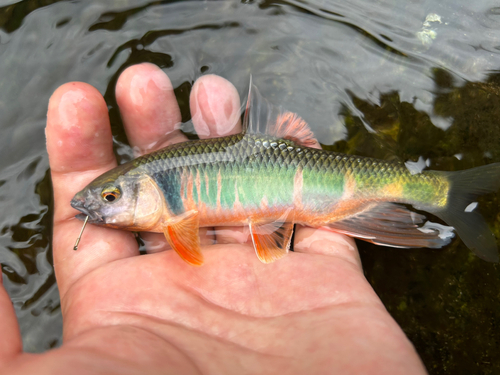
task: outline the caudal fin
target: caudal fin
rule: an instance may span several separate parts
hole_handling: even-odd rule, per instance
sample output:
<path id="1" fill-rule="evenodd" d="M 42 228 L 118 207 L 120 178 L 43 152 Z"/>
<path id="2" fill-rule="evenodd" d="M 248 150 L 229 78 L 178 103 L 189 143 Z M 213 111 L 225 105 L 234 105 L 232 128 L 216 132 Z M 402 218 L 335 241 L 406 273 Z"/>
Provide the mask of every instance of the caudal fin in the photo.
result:
<path id="1" fill-rule="evenodd" d="M 479 212 L 475 209 L 477 205 L 474 201 L 477 196 L 483 194 L 497 191 L 500 187 L 500 163 L 496 163 L 485 166 L 456 172 L 440 172 L 446 175 L 451 183 L 447 207 L 443 210 L 436 211 L 428 210 L 455 228 L 458 235 L 467 246 L 480 258 L 490 262 L 498 262 L 499 258 L 497 244 L 494 236 L 487 224 Z"/>

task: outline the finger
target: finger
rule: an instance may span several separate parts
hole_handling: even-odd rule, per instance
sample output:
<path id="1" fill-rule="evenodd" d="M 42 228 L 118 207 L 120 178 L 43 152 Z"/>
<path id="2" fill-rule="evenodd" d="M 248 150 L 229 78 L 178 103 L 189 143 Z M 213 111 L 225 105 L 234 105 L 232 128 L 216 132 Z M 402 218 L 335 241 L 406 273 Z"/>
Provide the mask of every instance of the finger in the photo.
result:
<path id="1" fill-rule="evenodd" d="M 22 344 L 21 337 L 17 320 L 11 300 L 3 286 L 2 281 L 2 273 L 0 269 L 0 337 L 3 337 L 0 341 L 0 369 L 4 366 L 14 357 L 22 352 Z"/>
<path id="2" fill-rule="evenodd" d="M 174 143 L 186 141 L 187 139 L 180 131 L 181 113 L 175 97 L 173 86 L 167 75 L 155 65 L 146 63 L 129 67 L 119 77 L 116 87 L 116 98 L 119 106 L 127 136 L 137 155 L 147 153 Z"/>
<path id="3" fill-rule="evenodd" d="M 157 233 L 145 232 L 141 232 L 141 238 L 146 248 L 147 253 L 156 253 L 169 250 L 173 250 L 167 241 L 163 234 Z M 210 231 L 208 227 L 199 227 L 200 245 L 203 246 L 214 245 L 214 238 L 213 233 L 206 233 Z"/>
<path id="4" fill-rule="evenodd" d="M 190 94 L 190 107 L 193 124 L 198 135 L 201 139 L 237 134 L 242 131 L 240 119 L 240 100 L 239 95 L 235 87 L 228 81 L 220 76 L 212 75 L 201 76 L 195 83 Z M 218 237 L 219 231 L 212 228 L 208 228 L 209 233 L 213 234 L 212 238 L 219 243 L 235 243 L 231 236 L 235 232 L 228 233 L 228 237 Z"/>
<path id="5" fill-rule="evenodd" d="M 330 256 L 334 256 L 348 261 L 356 265 L 361 271 L 361 263 L 355 242 L 353 238 L 324 229 L 313 228 L 300 225 L 296 225 L 293 250 L 297 252 L 319 254 Z M 252 244 L 248 226 L 241 226 L 239 227 L 220 227 L 214 228 L 218 244 Z"/>
<path id="6" fill-rule="evenodd" d="M 356 244 L 353 238 L 328 230 L 301 226 L 297 224 L 294 241 L 294 251 L 305 253 L 319 254 L 336 257 L 347 261 L 357 266 L 362 273 L 361 262 Z"/>
<path id="7" fill-rule="evenodd" d="M 72 250 L 83 223 L 73 217 L 79 212 L 70 206 L 70 201 L 74 195 L 96 177 L 115 166 L 116 162 L 112 149 L 112 139 L 106 103 L 100 93 L 93 87 L 85 83 L 73 82 L 59 87 L 53 94 L 49 103 L 46 132 L 48 150 L 54 194 L 54 230 L 53 241 L 54 263 L 59 288 L 62 296 L 75 281 L 92 270 L 108 262 L 138 254 L 137 244 L 132 234 L 90 225 L 85 228 L 78 252 Z"/>
<path id="8" fill-rule="evenodd" d="M 240 110 L 240 99 L 236 88 L 228 81 L 220 76 L 212 75 L 201 76 L 195 83 L 190 94 L 190 106 L 193 123 L 197 133 L 200 138 L 212 138 L 241 133 Z"/>
<path id="9" fill-rule="evenodd" d="M 181 121 L 181 114 L 176 99 L 171 81 L 165 73 L 155 65 L 146 63 L 129 67 L 121 74 L 116 87 L 116 95 L 128 139 L 138 155 L 153 151 L 171 144 L 188 140 L 178 129 Z M 142 233 L 141 237 L 145 244 L 148 253 L 154 253 L 171 249 L 163 234 L 151 233 Z M 200 228 L 200 245 L 213 244 L 214 237 L 206 235 L 207 229 Z"/>
<path id="10" fill-rule="evenodd" d="M 218 227 L 214 228 L 214 234 L 216 237 L 216 242 L 220 244 L 239 244 L 252 243 L 252 239 L 251 241 L 249 226 L 245 225 L 246 226 L 232 226 Z"/>

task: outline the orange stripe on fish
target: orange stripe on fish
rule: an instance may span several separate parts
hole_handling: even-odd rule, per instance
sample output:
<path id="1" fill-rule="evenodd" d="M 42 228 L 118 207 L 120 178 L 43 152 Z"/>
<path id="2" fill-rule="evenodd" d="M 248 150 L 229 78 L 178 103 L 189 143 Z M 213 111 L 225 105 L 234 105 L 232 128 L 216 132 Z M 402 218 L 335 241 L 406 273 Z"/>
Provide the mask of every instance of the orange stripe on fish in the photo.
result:
<path id="1" fill-rule="evenodd" d="M 356 187 L 356 182 L 354 177 L 351 172 L 346 172 L 344 180 L 343 194 L 340 200 L 349 200 L 355 195 Z"/>
<path id="2" fill-rule="evenodd" d="M 195 183 L 197 194 L 197 199 L 199 205 L 202 201 L 201 196 L 201 186 L 200 173 L 198 169 L 196 172 Z"/>
<path id="3" fill-rule="evenodd" d="M 222 209 L 221 206 L 221 197 L 222 183 L 222 179 L 221 172 L 219 169 L 217 176 L 217 197 L 216 199 L 217 211 L 219 211 Z"/>
<path id="4" fill-rule="evenodd" d="M 187 173 L 188 174 L 187 181 L 186 189 L 187 191 L 185 206 L 185 210 L 189 210 L 196 209 L 196 206 L 193 195 L 194 182 L 193 175 L 189 170 Z"/>
<path id="5" fill-rule="evenodd" d="M 185 187 L 186 183 L 186 178 L 185 171 L 182 171 L 180 175 L 180 196 L 182 200 L 184 200 L 186 193 Z"/>
<path id="6" fill-rule="evenodd" d="M 235 181 L 235 187 L 234 185 L 235 193 L 235 200 L 233 205 L 233 209 L 235 213 L 244 212 L 244 208 L 239 199 L 238 185 L 238 181 Z"/>
<path id="7" fill-rule="evenodd" d="M 265 196 L 261 199 L 260 208 L 260 209 L 263 213 L 269 210 L 269 208 L 267 196 Z"/>
<path id="8" fill-rule="evenodd" d="M 302 196 L 303 192 L 303 173 L 302 168 L 298 167 L 294 177 L 293 203 L 296 210 L 303 210 Z"/>
<path id="9" fill-rule="evenodd" d="M 209 177 L 207 173 L 207 172 L 206 170 L 204 174 L 206 190 L 207 198 L 209 195 Z"/>

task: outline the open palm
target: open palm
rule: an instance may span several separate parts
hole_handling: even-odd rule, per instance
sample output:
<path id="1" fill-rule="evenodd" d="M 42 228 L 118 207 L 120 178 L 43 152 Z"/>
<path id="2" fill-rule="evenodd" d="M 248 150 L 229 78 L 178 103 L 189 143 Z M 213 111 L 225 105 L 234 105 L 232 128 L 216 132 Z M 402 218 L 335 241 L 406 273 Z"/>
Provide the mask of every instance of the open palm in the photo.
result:
<path id="1" fill-rule="evenodd" d="M 205 265 L 197 269 L 183 262 L 159 234 L 144 234 L 149 254 L 139 256 L 137 241 L 132 233 L 88 225 L 85 231 L 78 252 L 71 249 L 83 223 L 74 218 L 76 212 L 68 205 L 73 195 L 96 177 L 116 165 L 106 105 L 101 95 L 91 86 L 81 83 L 69 83 L 59 87 L 50 100 L 46 135 L 55 195 L 54 234 L 53 238 L 54 262 L 61 299 L 64 322 L 64 343 L 61 348 L 39 355 L 20 354 L 20 336 L 12 327 L 12 314 L 0 326 L 0 333 L 11 338 L 9 347 L 0 346 L 0 370 L 8 368 L 9 373 L 26 373 L 185 374 L 196 373 L 211 374 L 398 373 L 426 373 L 411 344 L 389 315 L 364 277 L 354 240 L 325 230 L 298 228 L 295 235 L 294 252 L 272 264 L 261 264 L 257 258 L 243 228 L 220 228 L 201 232 Z M 182 120 L 170 81 L 161 70 L 149 63 L 127 68 L 118 81 L 116 94 L 128 137 L 138 154 L 148 152 L 172 143 L 185 141 L 185 137 L 174 127 Z M 222 136 L 241 132 L 239 121 L 240 101 L 236 90 L 228 81 L 216 76 L 204 76 L 195 83 L 191 95 L 191 111 L 196 130 L 201 138 Z M 0 312 L 4 310 L 6 296 L 2 294 Z"/>

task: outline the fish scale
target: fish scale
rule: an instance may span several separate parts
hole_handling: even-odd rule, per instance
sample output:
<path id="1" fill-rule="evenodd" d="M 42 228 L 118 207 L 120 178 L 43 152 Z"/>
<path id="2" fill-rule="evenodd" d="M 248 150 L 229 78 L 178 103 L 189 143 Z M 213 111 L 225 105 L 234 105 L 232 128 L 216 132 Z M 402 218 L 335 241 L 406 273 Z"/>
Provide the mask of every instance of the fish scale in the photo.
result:
<path id="1" fill-rule="evenodd" d="M 237 177 L 250 165 L 258 168 L 258 173 L 267 175 L 266 181 L 277 187 L 284 173 L 278 171 L 278 175 L 270 175 L 276 172 L 276 167 L 285 170 L 301 168 L 302 172 L 306 171 L 307 177 L 303 176 L 305 185 L 329 184 L 330 175 L 347 176 L 354 181 L 352 185 L 362 187 L 362 189 L 353 189 L 352 194 L 368 199 L 372 196 L 377 199 L 376 195 L 390 184 L 399 184 L 403 191 L 405 186 L 414 186 L 417 190 L 420 183 L 429 184 L 426 178 L 430 176 L 433 189 L 428 189 L 431 193 L 424 197 L 424 201 L 431 202 L 436 195 L 442 194 L 441 190 L 447 188 L 441 176 L 411 175 L 403 163 L 393 163 L 379 162 L 369 158 L 333 153 L 327 151 L 300 147 L 290 141 L 259 135 L 238 135 L 228 137 L 191 141 L 189 147 L 173 146 L 134 160 L 136 167 L 142 166 L 145 172 L 175 174 L 186 173 L 186 167 L 190 174 L 196 173 L 184 164 L 182 158 L 189 158 L 191 165 L 199 169 L 202 174 L 208 173 L 212 181 L 219 170 L 227 171 Z M 303 201 L 307 202 L 307 206 L 316 212 L 320 211 L 317 206 L 324 206 L 324 202 L 315 202 L 304 197 Z M 392 194 L 391 201 L 405 200 L 405 203 L 416 203 L 401 194 L 399 196 Z M 341 198 L 337 191 L 335 196 L 329 195 L 322 197 L 330 202 L 335 202 Z M 290 172 L 286 178 L 294 178 Z M 222 195 L 228 193 L 223 190 Z M 226 155 L 230 155 L 229 161 Z"/>

